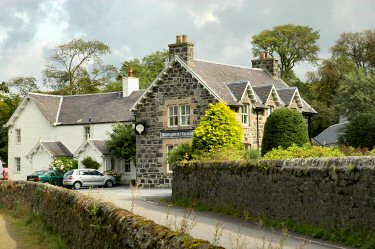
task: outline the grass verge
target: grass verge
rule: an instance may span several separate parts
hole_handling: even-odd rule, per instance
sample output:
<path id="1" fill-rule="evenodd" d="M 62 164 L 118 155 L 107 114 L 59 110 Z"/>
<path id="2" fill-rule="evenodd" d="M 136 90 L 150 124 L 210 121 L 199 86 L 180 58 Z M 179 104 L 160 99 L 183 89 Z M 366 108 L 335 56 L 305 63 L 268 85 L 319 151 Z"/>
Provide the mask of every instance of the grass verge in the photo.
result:
<path id="1" fill-rule="evenodd" d="M 8 232 L 13 239 L 17 242 L 17 248 L 27 248 L 34 249 L 32 248 L 53 249 L 66 249 L 68 248 L 65 242 L 59 234 L 53 232 L 52 228 L 45 223 L 42 215 L 38 215 L 34 213 L 30 210 L 24 207 L 19 207 L 11 210 L 4 207 L 0 206 L 0 214 L 5 218 L 6 222 L 10 224 L 8 230 Z"/>
<path id="2" fill-rule="evenodd" d="M 230 216 L 243 218 L 255 221 L 255 222 L 268 225 L 272 227 L 276 227 L 282 229 L 286 228 L 290 231 L 320 239 L 343 244 L 349 246 L 367 249 L 371 249 L 375 248 L 375 231 L 355 231 L 351 228 L 343 230 L 331 229 L 327 229 L 317 226 L 296 223 L 291 221 L 286 221 L 270 220 L 265 218 L 253 217 L 246 213 L 242 213 L 237 210 L 238 209 L 225 207 L 219 208 L 200 204 L 196 202 L 190 202 L 178 200 L 176 201 L 172 201 L 165 199 L 160 199 L 160 200 L 171 204 L 175 206 L 190 208 L 194 205 L 194 210 L 215 212 Z"/>

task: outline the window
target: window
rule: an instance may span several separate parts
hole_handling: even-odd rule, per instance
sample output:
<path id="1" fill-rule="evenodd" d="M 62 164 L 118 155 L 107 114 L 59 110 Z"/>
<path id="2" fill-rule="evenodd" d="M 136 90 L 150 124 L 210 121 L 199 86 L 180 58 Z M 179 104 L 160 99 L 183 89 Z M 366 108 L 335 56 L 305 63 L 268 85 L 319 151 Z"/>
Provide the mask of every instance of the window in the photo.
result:
<path id="1" fill-rule="evenodd" d="M 18 158 L 15 158 L 16 162 L 16 169 L 19 173 L 21 170 L 21 162 L 20 158 L 16 157 Z"/>
<path id="2" fill-rule="evenodd" d="M 251 144 L 244 144 L 244 150 L 251 150 Z"/>
<path id="3" fill-rule="evenodd" d="M 246 104 L 242 105 L 242 124 L 247 125 L 249 124 L 249 104 Z"/>
<path id="4" fill-rule="evenodd" d="M 21 142 L 21 129 L 15 129 L 16 135 L 16 144 L 20 144 Z"/>
<path id="5" fill-rule="evenodd" d="M 91 135 L 91 131 L 90 126 L 84 126 L 84 136 L 85 140 L 90 139 Z"/>
<path id="6" fill-rule="evenodd" d="M 274 111 L 274 107 L 272 106 L 268 106 L 267 112 L 267 116 L 268 116 Z"/>
<path id="7" fill-rule="evenodd" d="M 173 145 L 167 145 L 166 150 L 166 158 L 168 153 L 168 152 L 173 149 Z M 168 162 L 166 166 L 167 166 L 167 173 L 172 173 L 173 172 L 171 168 L 170 170 L 170 165 Z"/>
<path id="8" fill-rule="evenodd" d="M 110 164 L 111 168 L 109 169 L 114 170 L 115 168 L 115 159 L 113 158 L 111 158 L 111 160 Z"/>
<path id="9" fill-rule="evenodd" d="M 189 126 L 190 124 L 190 105 L 181 105 L 180 108 L 181 125 L 182 126 Z"/>
<path id="10" fill-rule="evenodd" d="M 124 160 L 123 163 L 123 173 L 130 173 L 131 171 L 131 165 L 130 160 Z"/>
<path id="11" fill-rule="evenodd" d="M 178 126 L 178 106 L 176 105 L 174 106 L 168 106 L 168 126 L 170 127 L 174 127 Z"/>

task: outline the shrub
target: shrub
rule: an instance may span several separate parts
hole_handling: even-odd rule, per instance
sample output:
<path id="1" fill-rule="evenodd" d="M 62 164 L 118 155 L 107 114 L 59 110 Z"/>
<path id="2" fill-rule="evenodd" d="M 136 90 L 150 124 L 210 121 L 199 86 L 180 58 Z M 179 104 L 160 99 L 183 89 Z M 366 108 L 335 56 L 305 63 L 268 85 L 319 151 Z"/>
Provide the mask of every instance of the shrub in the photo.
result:
<path id="1" fill-rule="evenodd" d="M 210 109 L 206 111 L 205 115 L 202 119 L 199 125 L 194 132 L 192 140 L 192 150 L 193 154 L 197 154 L 214 150 L 217 150 L 221 148 L 232 147 L 242 151 L 242 129 L 241 124 L 237 121 L 235 117 L 235 113 L 227 106 L 223 102 L 218 102 L 216 105 L 210 104 Z"/>
<path id="2" fill-rule="evenodd" d="M 109 139 L 106 143 L 107 150 L 114 156 L 128 161 L 130 160 L 135 161 L 136 149 L 136 139 L 135 130 L 132 124 L 123 124 L 118 122 L 113 126 L 113 130 L 111 133 L 107 133 Z"/>
<path id="3" fill-rule="evenodd" d="M 338 147 L 339 150 L 347 156 L 356 156 L 371 155 L 371 151 L 367 151 L 369 150 L 367 148 L 363 148 L 359 147 L 355 148 L 351 146 L 348 146 L 342 145 Z"/>
<path id="4" fill-rule="evenodd" d="M 104 175 L 109 175 L 115 177 L 117 183 L 120 183 L 121 181 L 122 174 L 119 173 L 114 170 L 108 170 L 104 172 Z"/>
<path id="5" fill-rule="evenodd" d="M 260 159 L 260 155 L 259 151 L 254 149 L 249 149 L 251 150 L 245 150 L 244 154 L 244 158 L 248 160 L 251 159 Z"/>
<path id="6" fill-rule="evenodd" d="M 191 147 L 189 143 L 181 143 L 181 144 L 169 151 L 167 155 L 167 162 L 170 163 L 174 163 L 174 162 L 190 160 L 191 158 Z"/>
<path id="7" fill-rule="evenodd" d="M 73 169 L 77 169 L 78 167 L 78 162 L 75 160 L 71 161 L 70 159 L 63 157 L 61 158 L 57 158 L 53 160 L 49 166 L 50 171 L 51 170 L 55 170 L 63 172 L 64 174 L 69 171 Z"/>
<path id="8" fill-rule="evenodd" d="M 268 152 L 264 155 L 263 159 L 282 159 L 301 158 L 305 158 L 328 157 L 343 157 L 346 155 L 339 150 L 339 149 L 332 147 L 311 146 L 308 142 L 305 145 L 301 147 L 296 145 L 295 144 L 290 147 L 286 149 L 284 149 L 280 146 L 279 148 L 275 148 Z"/>
<path id="9" fill-rule="evenodd" d="M 97 169 L 101 166 L 100 163 L 99 163 L 91 158 L 92 157 L 87 157 L 82 160 L 82 164 L 87 168 L 93 169 Z"/>
<path id="10" fill-rule="evenodd" d="M 194 159 L 196 160 L 203 161 L 225 161 L 236 160 L 240 160 L 244 159 L 244 154 L 243 150 L 239 150 L 238 148 L 234 148 L 233 146 L 229 146 L 229 147 L 220 148 L 194 155 Z"/>
<path id="11" fill-rule="evenodd" d="M 285 108 L 281 108 L 271 113 L 267 120 L 265 124 L 264 132 L 262 142 L 262 155 L 264 155 L 269 151 L 280 146 L 285 149 L 295 144 L 302 147 L 305 143 L 309 143 L 309 139 L 307 130 L 305 122 L 303 116 L 297 110 Z"/>

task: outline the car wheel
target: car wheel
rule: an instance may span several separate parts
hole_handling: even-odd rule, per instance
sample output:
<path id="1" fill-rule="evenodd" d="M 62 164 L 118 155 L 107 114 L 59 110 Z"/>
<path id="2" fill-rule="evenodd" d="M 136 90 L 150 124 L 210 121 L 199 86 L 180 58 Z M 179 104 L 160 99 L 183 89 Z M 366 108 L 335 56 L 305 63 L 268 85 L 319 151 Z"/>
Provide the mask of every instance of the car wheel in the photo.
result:
<path id="1" fill-rule="evenodd" d="M 73 187 L 73 188 L 77 190 L 81 188 L 82 184 L 79 182 L 74 182 Z"/>
<path id="2" fill-rule="evenodd" d="M 113 182 L 111 180 L 107 180 L 105 183 L 105 187 L 109 188 L 113 186 Z"/>

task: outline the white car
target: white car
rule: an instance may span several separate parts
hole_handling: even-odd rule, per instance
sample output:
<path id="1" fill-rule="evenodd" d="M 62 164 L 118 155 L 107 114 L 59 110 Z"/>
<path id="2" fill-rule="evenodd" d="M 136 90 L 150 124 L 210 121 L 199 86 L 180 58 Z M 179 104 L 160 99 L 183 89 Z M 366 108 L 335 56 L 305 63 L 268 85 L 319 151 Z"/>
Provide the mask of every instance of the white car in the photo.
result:
<path id="1" fill-rule="evenodd" d="M 99 186 L 112 187 L 115 183 L 116 185 L 116 180 L 113 176 L 105 175 L 94 169 L 74 169 L 65 173 L 63 181 L 63 185 L 67 187 L 71 187 L 78 190 L 82 187 L 95 186 Z"/>

